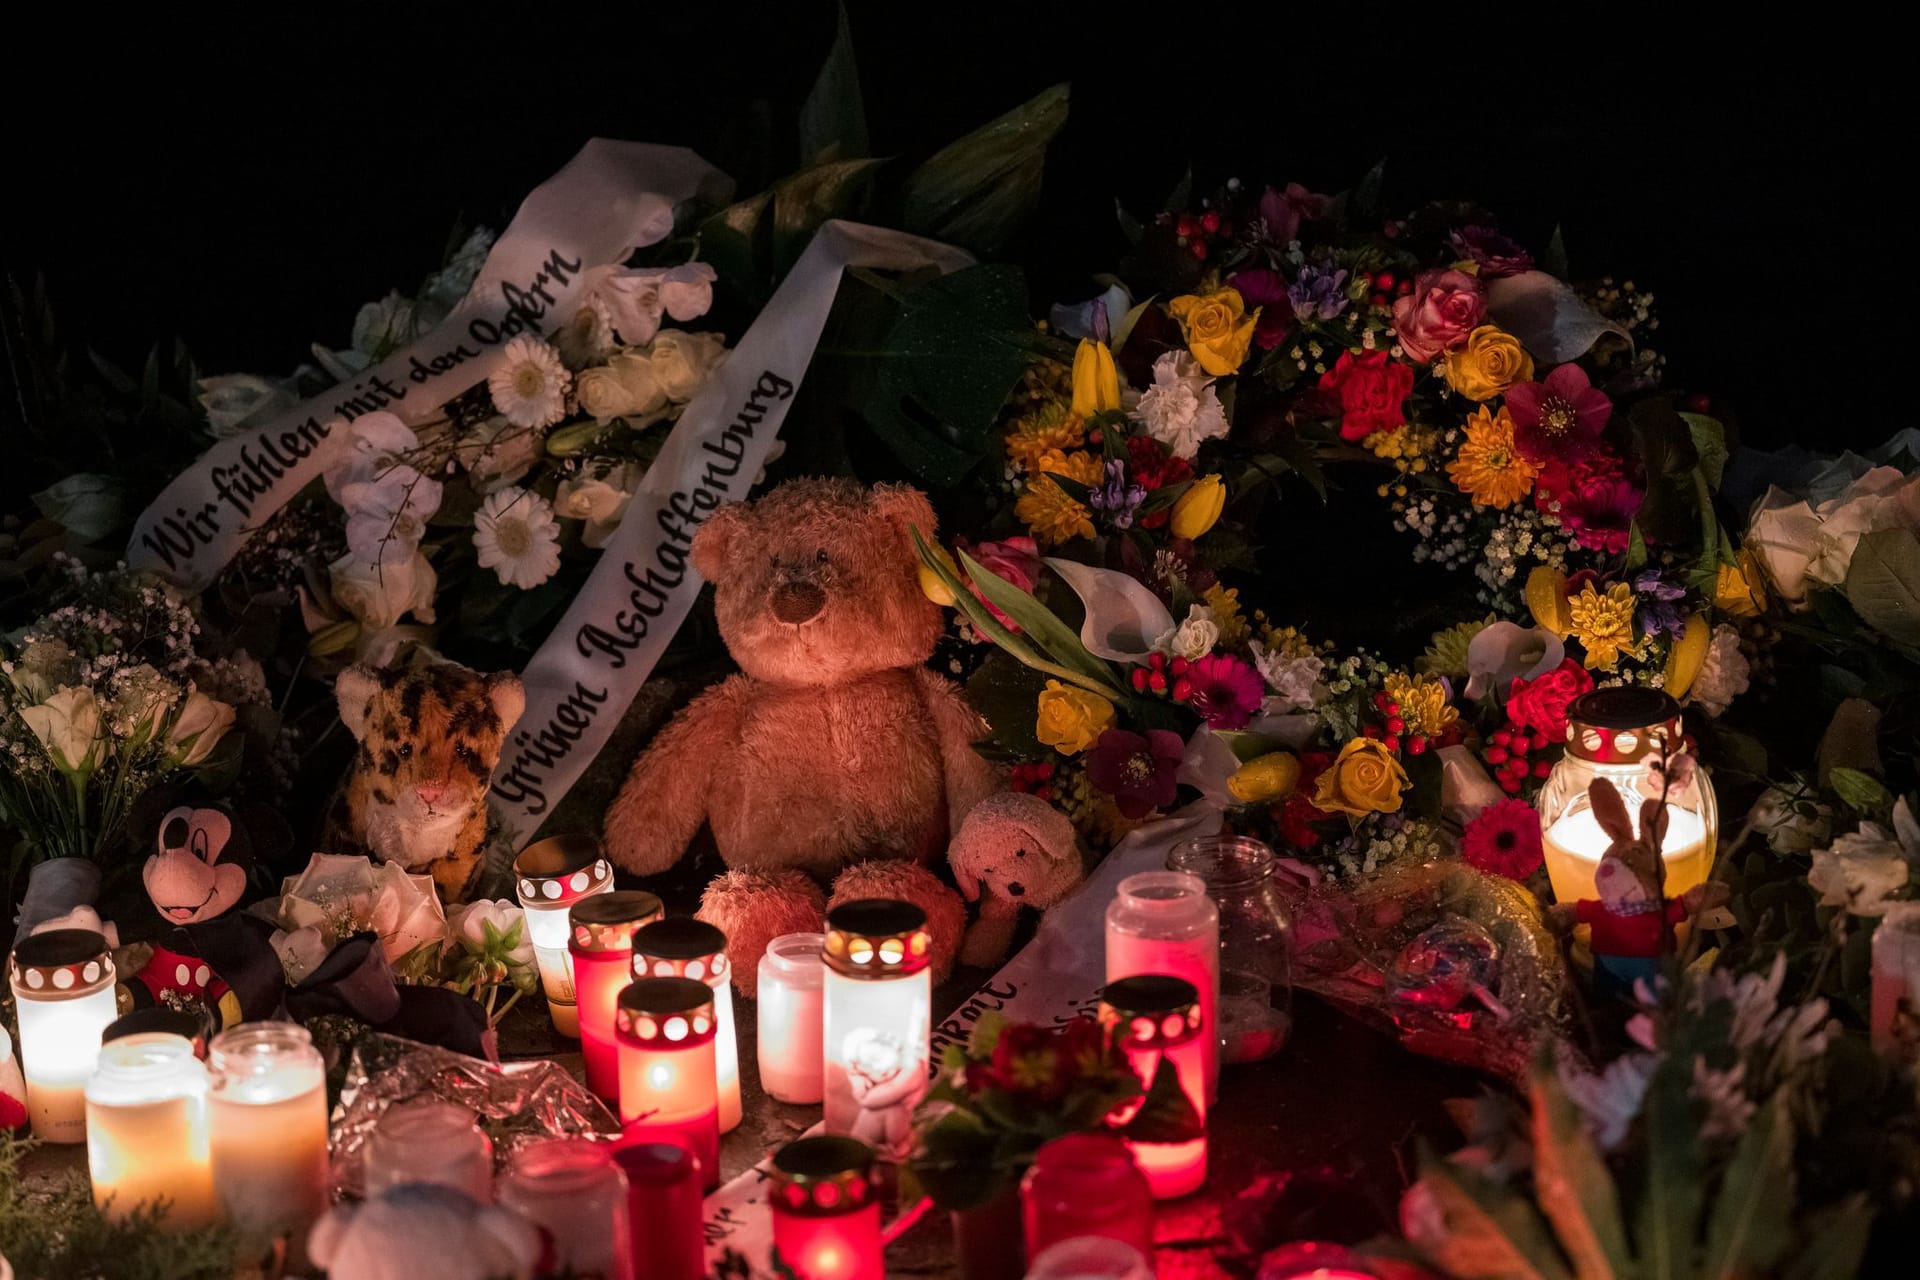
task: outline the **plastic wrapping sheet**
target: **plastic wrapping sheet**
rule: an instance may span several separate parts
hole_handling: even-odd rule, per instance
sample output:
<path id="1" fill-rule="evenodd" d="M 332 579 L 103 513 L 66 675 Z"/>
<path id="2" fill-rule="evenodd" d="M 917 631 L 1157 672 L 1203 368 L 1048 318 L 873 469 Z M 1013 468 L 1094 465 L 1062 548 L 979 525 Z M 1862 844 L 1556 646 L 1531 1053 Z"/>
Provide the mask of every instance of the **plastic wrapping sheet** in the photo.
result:
<path id="1" fill-rule="evenodd" d="M 364 1187 L 363 1155 L 366 1139 L 389 1108 L 420 1099 L 439 1098 L 473 1111 L 493 1144 L 496 1170 L 521 1143 L 542 1137 L 582 1135 L 616 1138 L 621 1130 L 616 1116 L 558 1063 L 544 1059 L 500 1065 L 396 1037 L 375 1034 L 363 1038 L 352 1053 L 333 1123 L 332 1178 L 335 1195 L 360 1196 Z"/>

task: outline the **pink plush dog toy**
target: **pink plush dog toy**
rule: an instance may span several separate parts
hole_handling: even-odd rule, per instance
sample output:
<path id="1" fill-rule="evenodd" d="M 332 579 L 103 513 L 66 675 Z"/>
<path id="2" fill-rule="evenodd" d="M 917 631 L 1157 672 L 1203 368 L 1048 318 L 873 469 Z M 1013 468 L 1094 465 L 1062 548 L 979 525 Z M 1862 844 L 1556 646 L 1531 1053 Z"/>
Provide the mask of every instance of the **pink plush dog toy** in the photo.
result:
<path id="1" fill-rule="evenodd" d="M 990 796 L 968 812 L 949 850 L 949 862 L 964 897 L 981 901 L 978 917 L 966 932 L 960 955 L 962 964 L 981 967 L 999 964 L 1008 952 L 1022 905 L 1044 910 L 1056 904 L 1081 882 L 1084 867 L 1071 820 L 1048 803 L 1030 794 L 1006 792 Z"/>

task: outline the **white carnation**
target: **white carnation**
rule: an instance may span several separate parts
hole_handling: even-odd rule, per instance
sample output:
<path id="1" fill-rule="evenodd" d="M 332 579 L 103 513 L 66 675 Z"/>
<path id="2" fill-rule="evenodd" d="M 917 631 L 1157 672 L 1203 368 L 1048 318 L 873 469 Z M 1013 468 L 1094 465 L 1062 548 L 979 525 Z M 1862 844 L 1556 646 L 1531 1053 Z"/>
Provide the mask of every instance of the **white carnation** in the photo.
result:
<path id="1" fill-rule="evenodd" d="M 1153 365 L 1154 385 L 1141 395 L 1135 414 L 1153 438 L 1167 445 L 1176 457 L 1192 459 L 1203 441 L 1227 436 L 1229 427 L 1224 410 L 1212 386 L 1214 379 L 1205 375 L 1194 358 L 1186 351 L 1164 353 Z"/>

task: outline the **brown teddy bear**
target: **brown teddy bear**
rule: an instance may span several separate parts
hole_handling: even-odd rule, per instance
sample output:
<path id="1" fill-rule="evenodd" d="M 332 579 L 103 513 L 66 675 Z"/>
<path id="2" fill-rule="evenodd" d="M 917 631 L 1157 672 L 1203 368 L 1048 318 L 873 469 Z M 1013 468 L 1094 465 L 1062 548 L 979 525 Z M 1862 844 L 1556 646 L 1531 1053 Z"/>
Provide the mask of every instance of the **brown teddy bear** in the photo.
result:
<path id="1" fill-rule="evenodd" d="M 730 872 L 708 886 L 699 915 L 727 932 L 735 981 L 749 995 L 764 944 L 783 932 L 818 929 L 824 902 L 818 886 L 839 877 L 834 898 L 885 896 L 913 901 L 928 912 L 938 976 L 949 969 L 964 927 L 964 906 L 926 867 L 943 854 L 964 813 L 998 787 L 998 773 L 972 749 L 986 729 L 954 684 L 924 666 L 944 625 L 940 611 L 919 589 L 913 532 L 931 538 L 936 520 L 926 496 L 910 487 L 883 485 L 868 489 L 848 479 L 804 479 L 785 483 L 751 504 L 721 506 L 701 525 L 691 544 L 692 563 L 714 587 L 718 626 L 741 672 L 702 694 L 676 717 L 637 761 L 605 819 L 605 845 L 617 865 L 640 876 L 661 873 L 676 862 L 705 821 Z"/>

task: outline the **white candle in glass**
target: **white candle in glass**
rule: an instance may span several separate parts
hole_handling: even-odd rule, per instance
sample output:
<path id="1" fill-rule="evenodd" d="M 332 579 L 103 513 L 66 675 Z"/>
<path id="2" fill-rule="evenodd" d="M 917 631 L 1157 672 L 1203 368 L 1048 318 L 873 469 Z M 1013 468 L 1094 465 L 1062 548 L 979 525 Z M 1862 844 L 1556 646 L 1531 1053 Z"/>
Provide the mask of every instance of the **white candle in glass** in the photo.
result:
<path id="1" fill-rule="evenodd" d="M 299 1253 L 307 1230 L 328 1205 L 328 1125 L 324 1065 L 306 1030 L 292 1023 L 258 1022 L 241 1025 L 216 1037 L 210 1046 L 212 1163 L 215 1186 L 228 1215 L 250 1240 L 265 1241 L 290 1232 Z"/>
<path id="2" fill-rule="evenodd" d="M 572 906 L 584 898 L 614 890 L 612 867 L 603 857 L 598 840 L 588 835 L 563 835 L 534 842 L 519 854 L 513 865 L 517 893 L 556 1031 L 572 1039 L 580 1036 L 569 943 L 571 933 L 569 914 Z"/>
<path id="3" fill-rule="evenodd" d="M 429 1097 L 389 1109 L 367 1138 L 364 1153 L 364 1188 L 369 1199 L 392 1186 L 414 1183 L 431 1183 L 457 1188 L 483 1204 L 492 1201 L 492 1142 L 476 1123 L 475 1113 L 455 1103 Z"/>
<path id="4" fill-rule="evenodd" d="M 729 1133 L 743 1121 L 743 1107 L 739 1072 L 734 1000 L 724 932 L 711 924 L 691 918 L 681 917 L 655 921 L 642 927 L 633 934 L 632 972 L 636 978 L 676 976 L 704 982 L 713 992 L 716 1027 L 715 1046 L 720 1132 Z"/>
<path id="5" fill-rule="evenodd" d="M 829 911 L 824 943 L 823 1036 L 824 1127 L 828 1133 L 858 1138 L 887 1160 L 903 1160 L 910 1150 L 912 1113 L 929 1088 L 931 1006 L 930 941 L 922 909 L 898 900 L 868 899 L 845 903 Z"/>
<path id="6" fill-rule="evenodd" d="M 56 929 L 38 933 L 18 942 L 8 965 L 19 1025 L 19 1055 L 27 1093 L 27 1105 L 34 1136 L 47 1143 L 72 1144 L 84 1141 L 86 1129 L 85 1085 L 97 1065 L 103 1030 L 117 1017 L 114 968 L 104 936 L 88 929 Z"/>
<path id="7" fill-rule="evenodd" d="M 88 1157 L 94 1201 L 114 1221 L 123 1220 L 137 1208 L 165 1200 L 162 1221 L 171 1226 L 200 1226 L 217 1220 L 220 1211 L 211 1175 L 207 1073 L 187 1038 L 166 1033 L 143 1033 L 117 1039 L 105 1045 L 86 1089 Z"/>
<path id="8" fill-rule="evenodd" d="M 823 935 L 819 933 L 793 933 L 772 940 L 758 967 L 757 1056 L 762 1087 L 775 1099 L 790 1104 L 818 1104 L 823 1098 Z"/>

